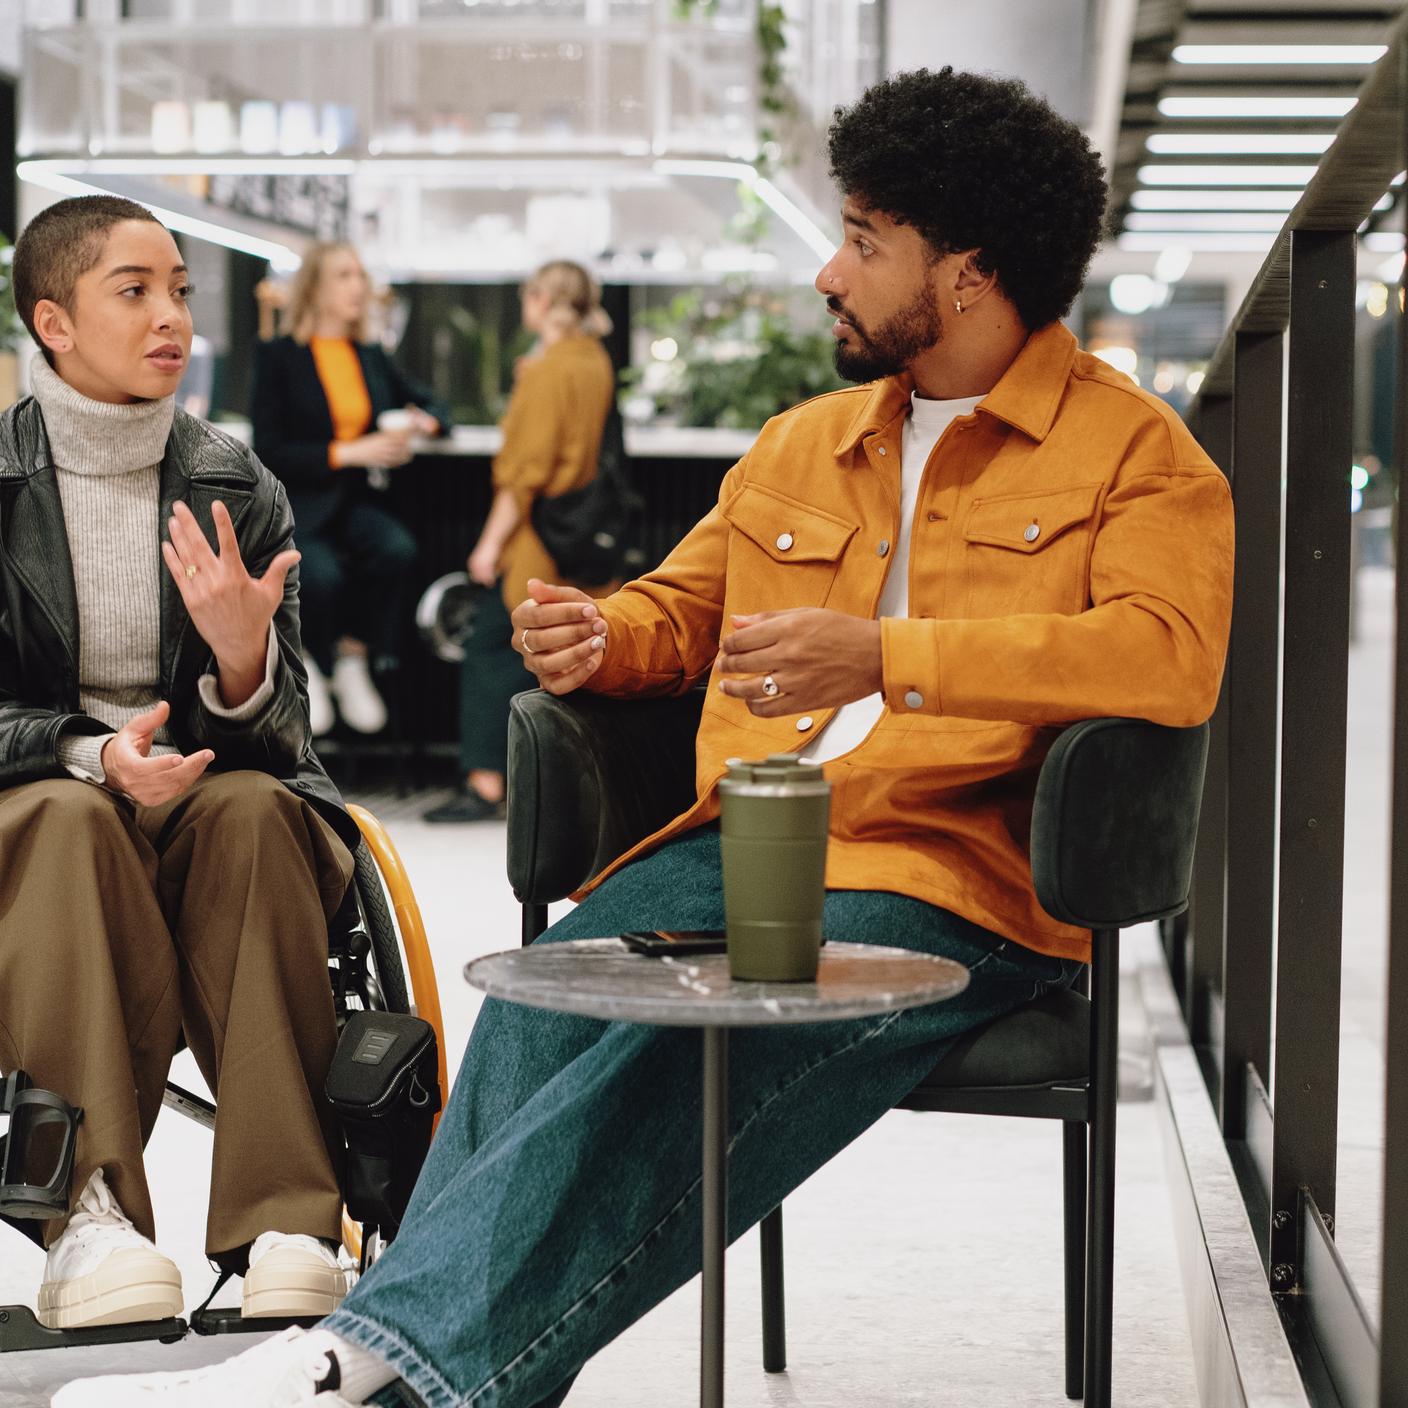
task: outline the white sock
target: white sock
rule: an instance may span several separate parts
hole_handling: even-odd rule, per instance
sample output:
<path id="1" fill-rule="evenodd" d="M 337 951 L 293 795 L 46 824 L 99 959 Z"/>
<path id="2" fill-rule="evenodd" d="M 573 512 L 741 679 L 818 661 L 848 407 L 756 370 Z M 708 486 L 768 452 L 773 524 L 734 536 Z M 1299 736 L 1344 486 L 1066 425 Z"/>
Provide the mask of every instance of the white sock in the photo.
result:
<path id="1" fill-rule="evenodd" d="M 362 1404 L 372 1395 L 398 1379 L 400 1375 L 373 1353 L 358 1346 L 331 1332 L 324 1331 L 333 1342 L 332 1349 L 336 1355 L 340 1374 L 338 1394 L 349 1403 Z"/>

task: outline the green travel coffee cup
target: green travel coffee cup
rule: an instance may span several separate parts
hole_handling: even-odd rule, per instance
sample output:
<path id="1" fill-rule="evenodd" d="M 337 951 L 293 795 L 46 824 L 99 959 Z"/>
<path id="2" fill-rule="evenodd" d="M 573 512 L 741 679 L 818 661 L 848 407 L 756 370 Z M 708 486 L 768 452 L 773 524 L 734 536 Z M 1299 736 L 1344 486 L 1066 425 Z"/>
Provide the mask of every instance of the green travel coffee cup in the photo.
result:
<path id="1" fill-rule="evenodd" d="M 734 979 L 787 982 L 815 981 L 822 938 L 822 918 L 831 788 L 820 765 L 783 753 L 752 763 L 730 760 L 728 774 L 720 781 L 722 864 L 729 970 Z"/>

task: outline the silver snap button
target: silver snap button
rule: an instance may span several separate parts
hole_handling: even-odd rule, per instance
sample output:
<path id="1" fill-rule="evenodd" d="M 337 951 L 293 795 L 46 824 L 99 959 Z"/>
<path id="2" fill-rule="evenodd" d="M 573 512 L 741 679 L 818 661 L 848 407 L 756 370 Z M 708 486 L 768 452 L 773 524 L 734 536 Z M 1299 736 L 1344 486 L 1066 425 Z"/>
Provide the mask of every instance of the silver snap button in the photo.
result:
<path id="1" fill-rule="evenodd" d="M 1038 538 L 1041 530 L 1036 523 L 1031 523 L 1024 531 L 1024 539 L 1029 543 L 1035 542 Z"/>
<path id="2" fill-rule="evenodd" d="M 796 727 L 797 731 L 802 732 L 808 731 L 813 725 L 814 720 L 812 716 L 806 715 L 797 720 Z"/>
<path id="3" fill-rule="evenodd" d="M 878 454 L 882 457 L 887 456 L 887 447 L 883 445 L 878 447 Z"/>
<path id="4" fill-rule="evenodd" d="M 883 558 L 888 555 L 890 548 L 890 544 L 888 540 L 882 540 L 878 543 L 876 551 L 879 557 Z"/>
<path id="5" fill-rule="evenodd" d="M 907 707 L 917 710 L 923 706 L 924 700 L 922 694 L 915 690 L 909 690 L 904 697 L 904 701 Z"/>
<path id="6" fill-rule="evenodd" d="M 776 542 L 777 549 L 785 551 L 788 550 L 794 545 L 794 536 L 789 532 L 784 532 L 777 537 Z"/>

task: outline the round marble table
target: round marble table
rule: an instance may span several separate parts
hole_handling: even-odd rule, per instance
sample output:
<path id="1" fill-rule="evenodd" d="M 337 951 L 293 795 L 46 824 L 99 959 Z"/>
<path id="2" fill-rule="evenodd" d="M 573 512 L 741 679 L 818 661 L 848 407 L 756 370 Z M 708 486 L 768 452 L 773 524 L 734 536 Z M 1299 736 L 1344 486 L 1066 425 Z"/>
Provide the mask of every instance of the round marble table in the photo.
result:
<path id="1" fill-rule="evenodd" d="M 954 961 L 901 949 L 835 942 L 825 944 L 814 983 L 764 983 L 731 980 L 725 954 L 661 957 L 638 954 L 617 939 L 594 939 L 532 946 L 475 959 L 464 968 L 467 981 L 492 996 L 523 1005 L 608 1020 L 703 1029 L 703 1297 L 700 1401 L 703 1408 L 723 1408 L 723 1329 L 727 1186 L 727 1029 L 731 1027 L 811 1023 L 850 1019 L 930 1004 L 953 997 L 968 985 L 968 970 Z"/>

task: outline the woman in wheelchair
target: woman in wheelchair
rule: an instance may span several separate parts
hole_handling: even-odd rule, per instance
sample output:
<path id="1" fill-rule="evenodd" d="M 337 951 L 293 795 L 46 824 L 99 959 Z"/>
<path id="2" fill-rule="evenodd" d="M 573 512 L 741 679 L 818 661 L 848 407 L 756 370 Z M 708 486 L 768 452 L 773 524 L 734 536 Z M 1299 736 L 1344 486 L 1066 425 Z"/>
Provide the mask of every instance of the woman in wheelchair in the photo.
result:
<path id="1" fill-rule="evenodd" d="M 27 226 L 12 267 L 18 310 L 44 354 L 34 362 L 32 394 L 0 418 L 0 999 L 0 1071 L 18 1071 L 82 1109 L 68 1214 L 43 1223 L 47 1257 L 38 1315 L 49 1328 L 81 1327 L 167 1317 L 182 1311 L 179 1270 L 158 1248 L 141 1153 L 160 1109 L 168 1066 L 184 1037 L 218 1101 L 206 1250 L 224 1266 L 245 1271 L 243 1311 L 263 1317 L 327 1313 L 340 1303 L 346 1282 L 332 1249 L 340 1236 L 339 1139 L 322 1091 L 337 1035 L 327 971 L 327 923 L 348 889 L 356 831 L 310 748 L 291 519 L 283 489 L 249 452 L 175 408 L 192 334 L 187 273 L 172 235 L 145 209 L 127 200 L 99 196 L 59 201 Z"/>

